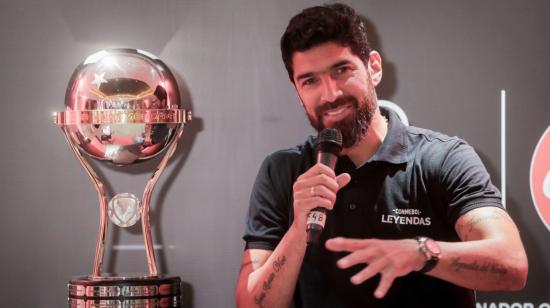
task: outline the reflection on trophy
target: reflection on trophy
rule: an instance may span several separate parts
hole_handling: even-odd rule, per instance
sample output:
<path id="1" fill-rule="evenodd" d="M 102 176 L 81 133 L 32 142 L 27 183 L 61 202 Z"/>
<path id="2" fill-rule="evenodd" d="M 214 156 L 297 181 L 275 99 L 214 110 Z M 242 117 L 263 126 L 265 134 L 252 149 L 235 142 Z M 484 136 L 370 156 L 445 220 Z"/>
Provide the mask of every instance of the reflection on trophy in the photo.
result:
<path id="1" fill-rule="evenodd" d="M 100 211 L 100 222 L 94 262 L 91 275 L 75 278 L 68 283 L 69 307 L 178 307 L 181 301 L 181 281 L 179 277 L 165 277 L 158 274 L 151 235 L 149 219 L 150 200 L 153 189 L 174 151 L 183 132 L 184 124 L 191 120 L 191 112 L 180 108 L 180 98 L 177 84 L 174 77 L 166 65 L 152 54 L 136 49 L 112 49 L 98 52 L 90 56 L 76 68 L 68 85 L 65 99 L 66 111 L 55 113 L 55 123 L 60 126 L 70 147 L 90 177 L 98 193 Z M 149 273 L 133 277 L 102 275 L 101 271 L 108 223 L 108 219 L 119 227 L 132 226 L 140 220 L 143 234 Z M 136 195 L 129 193 L 120 193 L 108 200 L 105 193 L 104 184 L 82 153 L 95 159 L 119 166 L 134 164 L 164 153 L 163 157 L 147 183 L 141 201 Z"/>

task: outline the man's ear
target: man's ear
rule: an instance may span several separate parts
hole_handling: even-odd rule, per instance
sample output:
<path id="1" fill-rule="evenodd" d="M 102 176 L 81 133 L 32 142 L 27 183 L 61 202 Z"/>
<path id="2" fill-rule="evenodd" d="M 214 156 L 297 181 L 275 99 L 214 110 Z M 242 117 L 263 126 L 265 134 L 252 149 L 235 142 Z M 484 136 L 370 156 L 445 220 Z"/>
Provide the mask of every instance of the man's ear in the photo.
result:
<path id="1" fill-rule="evenodd" d="M 375 87 L 381 82 L 382 76 L 382 60 L 380 54 L 376 51 L 374 50 L 370 52 L 368 62 L 368 70 L 371 77 L 372 82 Z"/>

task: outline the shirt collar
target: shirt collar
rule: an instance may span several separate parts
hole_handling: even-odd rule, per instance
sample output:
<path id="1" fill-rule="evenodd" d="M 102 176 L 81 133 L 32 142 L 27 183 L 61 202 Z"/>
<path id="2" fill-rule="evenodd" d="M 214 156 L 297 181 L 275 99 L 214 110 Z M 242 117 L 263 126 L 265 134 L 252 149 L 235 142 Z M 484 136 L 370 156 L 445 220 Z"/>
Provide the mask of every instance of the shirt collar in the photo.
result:
<path id="1" fill-rule="evenodd" d="M 402 123 L 397 114 L 393 111 L 384 107 L 380 107 L 381 114 L 388 119 L 388 131 L 381 146 L 375 154 L 369 161 L 384 161 L 395 164 L 399 164 L 407 162 L 408 158 L 407 151 L 408 153 L 407 130 L 406 126 Z"/>

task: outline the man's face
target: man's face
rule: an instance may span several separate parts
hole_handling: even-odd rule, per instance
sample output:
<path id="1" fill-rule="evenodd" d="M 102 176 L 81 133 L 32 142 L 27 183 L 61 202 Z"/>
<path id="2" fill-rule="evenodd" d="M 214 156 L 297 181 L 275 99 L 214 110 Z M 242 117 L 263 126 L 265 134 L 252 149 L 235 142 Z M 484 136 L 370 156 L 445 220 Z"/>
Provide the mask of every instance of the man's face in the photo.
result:
<path id="1" fill-rule="evenodd" d="M 328 42 L 314 47 L 305 51 L 295 52 L 293 56 L 294 82 L 298 93 L 312 126 L 318 131 L 327 128 L 336 128 L 342 132 L 344 148 L 349 148 L 362 138 L 366 133 L 377 105 L 374 87 L 367 67 L 360 58 L 352 53 L 350 48 L 333 42 Z"/>

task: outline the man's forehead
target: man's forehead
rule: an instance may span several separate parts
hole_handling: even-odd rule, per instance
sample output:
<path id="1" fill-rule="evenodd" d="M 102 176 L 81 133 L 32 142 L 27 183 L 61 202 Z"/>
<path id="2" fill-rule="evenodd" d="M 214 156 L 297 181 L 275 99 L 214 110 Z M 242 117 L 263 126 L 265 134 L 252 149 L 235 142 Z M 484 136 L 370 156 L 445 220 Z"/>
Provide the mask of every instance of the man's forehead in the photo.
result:
<path id="1" fill-rule="evenodd" d="M 334 42 L 328 42 L 313 47 L 307 50 L 295 52 L 292 57 L 292 62 L 295 76 L 308 73 L 313 73 L 323 71 L 330 68 L 336 64 L 345 61 L 356 63 L 362 63 L 361 59 L 356 55 L 352 53 L 351 48 Z"/>

